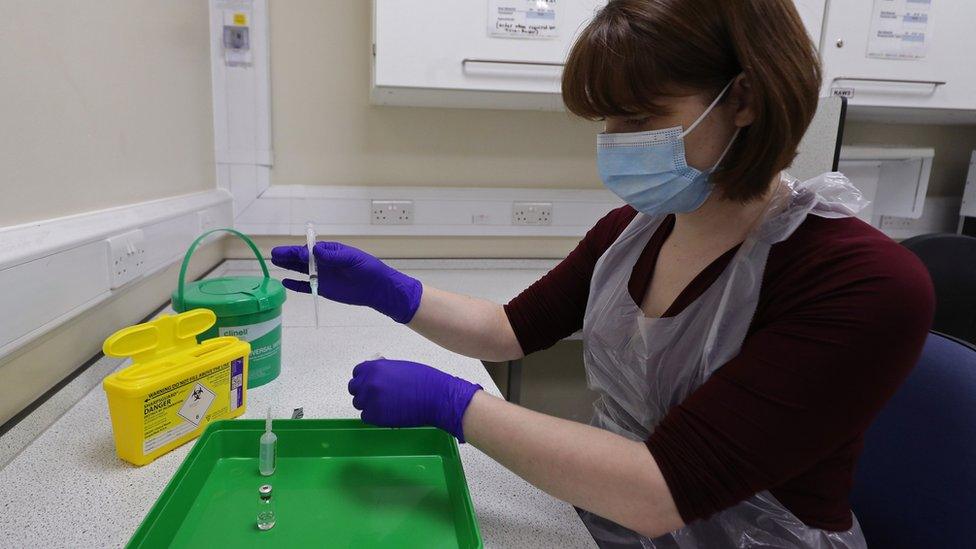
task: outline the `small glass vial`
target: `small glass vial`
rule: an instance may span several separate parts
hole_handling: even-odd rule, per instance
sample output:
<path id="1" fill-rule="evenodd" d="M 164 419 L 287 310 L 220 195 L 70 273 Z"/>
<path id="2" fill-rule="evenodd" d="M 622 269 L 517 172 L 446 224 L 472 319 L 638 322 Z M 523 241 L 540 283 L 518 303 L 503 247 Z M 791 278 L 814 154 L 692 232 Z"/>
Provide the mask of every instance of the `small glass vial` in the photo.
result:
<path id="1" fill-rule="evenodd" d="M 276 522 L 275 509 L 275 505 L 272 496 L 272 487 L 269 483 L 259 486 L 259 500 L 257 514 L 257 525 L 258 529 L 264 531 L 273 528 Z"/>

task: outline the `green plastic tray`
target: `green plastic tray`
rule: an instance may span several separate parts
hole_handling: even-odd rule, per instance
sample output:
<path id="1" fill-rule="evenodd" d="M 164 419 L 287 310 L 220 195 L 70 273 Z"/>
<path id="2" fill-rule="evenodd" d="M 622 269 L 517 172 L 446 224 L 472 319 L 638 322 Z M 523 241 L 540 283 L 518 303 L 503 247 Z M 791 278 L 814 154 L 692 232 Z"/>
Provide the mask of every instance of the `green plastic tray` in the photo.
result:
<path id="1" fill-rule="evenodd" d="M 272 427 L 277 436 L 277 468 L 273 475 L 265 478 L 258 473 L 258 442 L 265 425 L 263 420 L 223 420 L 208 426 L 130 540 L 128 547 L 302 547 L 483 547 L 455 440 L 450 435 L 434 428 L 385 429 L 366 425 L 358 420 L 299 420 L 275 420 Z M 277 523 L 271 530 L 259 531 L 256 526 L 259 485 L 272 483 Z"/>

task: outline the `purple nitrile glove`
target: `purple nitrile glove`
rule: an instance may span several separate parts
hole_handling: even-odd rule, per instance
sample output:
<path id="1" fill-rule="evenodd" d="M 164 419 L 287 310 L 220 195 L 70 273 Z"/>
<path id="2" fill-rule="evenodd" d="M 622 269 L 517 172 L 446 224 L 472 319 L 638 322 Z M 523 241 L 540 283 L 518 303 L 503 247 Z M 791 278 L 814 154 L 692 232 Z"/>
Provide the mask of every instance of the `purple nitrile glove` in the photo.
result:
<path id="1" fill-rule="evenodd" d="M 423 364 L 398 360 L 378 359 L 360 363 L 355 367 L 348 388 L 353 397 L 353 407 L 362 411 L 361 418 L 364 422 L 385 427 L 435 426 L 450 433 L 463 443 L 462 418 L 474 394 L 482 387 Z"/>
<path id="2" fill-rule="evenodd" d="M 356 248 L 336 242 L 317 242 L 313 249 L 318 271 L 318 292 L 320 296 L 345 304 L 368 306 L 402 324 L 409 323 L 418 309 L 421 299 L 423 288 L 419 281 L 392 268 L 373 256 Z M 282 246 L 272 249 L 272 262 L 277 266 L 304 273 L 308 273 L 308 252 L 306 246 Z M 308 281 L 284 279 L 282 285 L 291 290 L 306 293 L 311 293 Z"/>

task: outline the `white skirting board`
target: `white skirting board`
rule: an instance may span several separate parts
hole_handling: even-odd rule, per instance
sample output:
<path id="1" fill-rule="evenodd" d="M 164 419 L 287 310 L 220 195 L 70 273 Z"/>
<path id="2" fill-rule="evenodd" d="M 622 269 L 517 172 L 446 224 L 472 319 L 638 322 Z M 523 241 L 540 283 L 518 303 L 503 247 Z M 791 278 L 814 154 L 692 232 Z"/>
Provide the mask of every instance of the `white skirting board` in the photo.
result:
<path id="1" fill-rule="evenodd" d="M 474 188 L 272 185 L 238 214 L 234 224 L 244 233 L 260 235 L 305 235 L 305 222 L 312 221 L 320 234 L 342 236 L 453 236 L 580 237 L 599 219 L 609 211 L 624 204 L 608 190 L 594 189 L 569 190 L 536 188 Z M 413 223 L 405 225 L 371 225 L 371 200 L 412 200 L 414 209 Z M 549 225 L 512 225 L 514 202 L 546 202 L 552 204 L 552 219 Z"/>
<path id="2" fill-rule="evenodd" d="M 0 360 L 18 348 L 102 302 L 141 278 L 155 273 L 181 259 L 192 240 L 205 229 L 233 226 L 232 196 L 225 190 L 215 190 L 150 201 L 65 217 L 0 228 L 0 284 L 5 290 L 0 293 L 0 308 L 4 313 L 0 318 Z M 113 290 L 108 239 L 137 229 L 142 231 L 145 253 L 135 278 Z"/>
<path id="3" fill-rule="evenodd" d="M 305 223 L 312 220 L 319 234 L 333 236 L 436 236 L 581 237 L 608 211 L 624 204 L 607 190 L 575 190 L 508 188 L 367 187 L 286 185 L 272 185 L 237 215 L 235 227 L 250 235 L 305 235 Z M 870 215 L 865 220 L 896 240 L 933 232 L 953 232 L 958 219 L 959 197 L 927 197 L 924 201 L 924 213 L 917 219 L 888 216 Z M 370 216 L 372 200 L 413 200 L 414 222 L 407 225 L 372 225 Z M 548 202 L 553 204 L 551 225 L 529 226 L 512 224 L 512 210 L 514 202 Z"/>

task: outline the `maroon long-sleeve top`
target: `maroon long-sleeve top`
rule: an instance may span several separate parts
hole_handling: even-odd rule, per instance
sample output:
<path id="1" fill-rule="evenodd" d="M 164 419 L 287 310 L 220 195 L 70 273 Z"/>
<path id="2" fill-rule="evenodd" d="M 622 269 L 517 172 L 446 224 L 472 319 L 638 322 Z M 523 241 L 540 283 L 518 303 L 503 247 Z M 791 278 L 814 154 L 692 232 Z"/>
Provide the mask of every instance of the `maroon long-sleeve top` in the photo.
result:
<path id="1" fill-rule="evenodd" d="M 933 317 L 934 297 L 927 271 L 915 256 L 867 224 L 853 218 L 831 219 L 809 216 L 792 236 L 771 248 L 763 278 L 758 305 L 739 355 L 716 371 L 700 388 L 669 412 L 646 441 L 685 523 L 704 518 L 767 489 L 806 525 L 833 531 L 850 529 L 852 523 L 848 497 L 855 465 L 868 425 L 916 363 Z M 504 307 L 520 345 L 526 354 L 548 347 L 581 328 L 595 263 L 637 214 L 627 205 L 609 213 L 592 228 L 568 257 Z M 628 290 L 639 306 L 651 280 L 658 253 L 674 226 L 673 216 L 660 225 L 633 268 Z M 713 283 L 734 255 L 734 248 L 710 264 L 681 293 L 663 316 L 675 316 Z"/>

